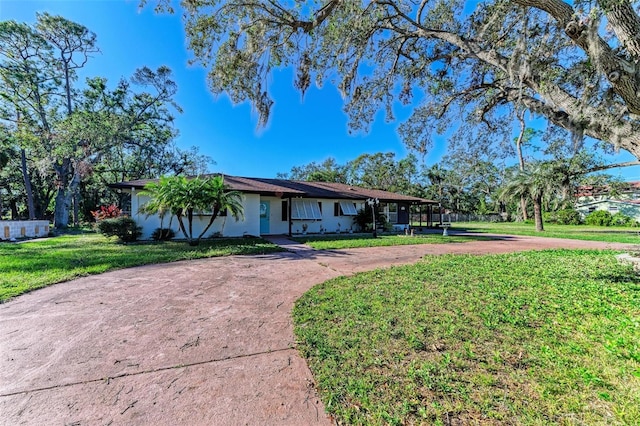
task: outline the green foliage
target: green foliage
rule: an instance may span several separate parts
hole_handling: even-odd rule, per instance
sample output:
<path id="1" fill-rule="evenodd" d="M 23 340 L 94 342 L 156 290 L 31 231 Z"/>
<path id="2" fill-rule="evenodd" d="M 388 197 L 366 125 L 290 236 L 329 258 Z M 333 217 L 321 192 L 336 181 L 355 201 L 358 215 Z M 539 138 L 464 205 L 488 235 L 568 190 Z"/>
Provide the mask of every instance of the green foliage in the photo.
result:
<path id="1" fill-rule="evenodd" d="M 366 203 L 365 204 L 364 208 L 358 210 L 356 216 L 354 216 L 354 222 L 357 226 L 359 231 L 364 232 L 369 232 L 373 230 L 372 224 L 373 220 L 373 216 L 371 206 Z M 387 221 L 386 215 L 381 211 L 377 205 L 376 210 L 376 223 L 380 226 L 384 226 Z"/>
<path id="2" fill-rule="evenodd" d="M 91 221 L 91 212 L 101 205 L 114 203 L 122 205 L 125 200 L 105 187 L 105 183 L 156 177 L 168 173 L 204 173 L 211 159 L 198 153 L 197 147 L 182 151 L 172 142 L 177 133 L 173 127 L 173 113 L 182 111 L 174 99 L 177 89 L 169 68 L 162 66 L 155 70 L 145 67 L 136 70 L 131 79 L 123 79 L 111 86 L 103 77 L 90 77 L 79 82 L 78 72 L 98 49 L 96 35 L 84 26 L 59 16 L 39 13 L 34 25 L 12 21 L 0 21 L 0 121 L 7 124 L 0 132 L 8 132 L 12 152 L 25 151 L 27 173 L 22 176 L 19 162 L 13 162 L 10 176 L 0 176 L 0 185 L 11 188 L 11 201 L 18 212 L 25 209 L 24 196 L 13 197 L 14 190 L 25 194 L 25 175 L 32 185 L 35 216 L 41 218 L 53 209 L 56 227 L 64 227 L 68 224 L 71 196 L 79 200 L 84 220 Z"/>
<path id="3" fill-rule="evenodd" d="M 411 154 L 404 159 L 396 160 L 394 152 L 379 152 L 372 154 L 363 154 L 343 165 L 337 163 L 335 159 L 331 157 L 321 163 L 312 162 L 301 166 L 294 166 L 289 173 L 279 173 L 277 177 L 296 180 L 311 181 L 334 182 L 358 186 L 366 188 L 378 189 L 410 195 L 418 195 L 420 189 L 416 182 L 418 175 L 417 158 Z"/>
<path id="4" fill-rule="evenodd" d="M 0 302 L 35 289 L 83 276 L 98 274 L 112 270 L 148 264 L 233 255 L 264 254 L 282 251 L 280 247 L 258 238 L 245 238 L 206 240 L 198 247 L 191 247 L 179 242 L 120 244 L 92 231 L 75 235 L 65 235 L 45 240 L 35 240 L 20 244 L 0 244 Z"/>
<path id="5" fill-rule="evenodd" d="M 570 421 L 588 425 L 635 424 L 640 415 L 640 336 L 637 329 L 637 293 L 640 281 L 631 267 L 618 264 L 611 252 L 589 251 L 548 251 L 486 256 L 430 256 L 417 264 L 337 278 L 314 287 L 296 302 L 293 314 L 299 352 L 306 358 L 325 406 L 338 424 L 363 425 L 414 424 L 477 424 L 500 424 L 537 425 Z"/>
<path id="6" fill-rule="evenodd" d="M 305 181 L 330 182 L 347 183 L 347 179 L 344 166 L 338 164 L 334 158 L 330 157 L 321 163 L 312 162 L 306 165 L 296 166 L 292 167 L 289 173 L 279 173 L 277 178 Z"/>
<path id="7" fill-rule="evenodd" d="M 107 237 L 118 237 L 121 242 L 134 242 L 141 236 L 141 229 L 131 217 L 120 217 L 115 218 L 107 219 L 97 222 L 97 228 L 100 233 Z"/>
<path id="8" fill-rule="evenodd" d="M 204 235 L 212 225 L 220 212 L 226 209 L 236 221 L 244 217 L 242 199 L 242 193 L 232 190 L 225 184 L 223 176 L 187 178 L 183 176 L 164 176 L 157 181 L 146 185 L 144 194 L 149 196 L 151 200 L 140 208 L 147 215 L 157 213 L 162 218 L 167 212 L 176 216 L 179 223 L 180 229 L 190 245 L 198 245 Z M 211 211 L 210 220 L 200 234 L 196 236 L 193 232 L 193 219 L 195 213 Z"/>
<path id="9" fill-rule="evenodd" d="M 557 215 L 555 211 L 551 212 L 544 212 L 543 215 L 543 219 L 544 223 L 557 224 L 558 220 Z M 533 222 L 534 221 L 528 219 L 524 222 L 528 224 L 532 224 Z"/>
<path id="10" fill-rule="evenodd" d="M 611 223 L 610 221 L 611 226 L 615 226 L 632 227 L 638 226 L 638 222 L 631 217 L 627 216 L 620 212 L 618 212 L 611 216 Z"/>
<path id="11" fill-rule="evenodd" d="M 598 226 L 610 226 L 612 223 L 612 216 L 610 212 L 603 210 L 597 210 L 588 214 L 585 218 L 585 222 L 587 225 Z"/>
<path id="12" fill-rule="evenodd" d="M 291 68 L 295 86 L 304 94 L 313 80 L 319 85 L 330 79 L 339 89 L 344 99 L 351 131 L 368 131 L 379 111 L 384 111 L 386 120 L 394 120 L 398 103 L 413 106 L 413 114 L 399 128 L 399 133 L 409 148 L 424 154 L 452 122 L 463 129 L 451 136 L 450 143 L 485 132 L 485 142 L 497 146 L 511 145 L 510 121 L 518 111 L 529 110 L 545 116 L 552 125 L 566 129 L 565 135 L 575 134 L 575 122 L 581 122 L 580 136 L 585 135 L 634 152 L 639 112 L 636 77 L 625 65 L 640 58 L 635 27 L 627 24 L 638 19 L 634 2 L 613 2 L 621 7 L 601 6 L 612 2 L 568 2 L 554 8 L 547 2 L 489 0 L 482 2 L 442 1 L 410 2 L 397 0 L 375 2 L 343 1 L 249 2 L 231 0 L 184 3 L 185 34 L 196 61 L 208 69 L 209 88 L 216 94 L 226 93 L 234 103 L 251 102 L 258 113 L 259 126 L 268 123 L 274 100 L 265 83 L 271 80 L 278 69 Z M 597 16 L 610 27 L 604 28 L 595 21 L 579 18 Z M 170 0 L 156 0 L 165 9 L 172 7 Z"/>
<path id="13" fill-rule="evenodd" d="M 557 201 L 557 196 L 562 193 L 562 189 L 564 181 L 562 164 L 555 162 L 538 162 L 530 165 L 527 169 L 518 171 L 503 187 L 501 193 L 500 198 L 504 200 L 518 200 L 523 197 L 532 201 L 534 206 L 534 221 L 537 231 L 544 231 L 543 218 L 543 202 L 546 196 L 547 200 Z"/>
<path id="14" fill-rule="evenodd" d="M 560 210 L 555 212 L 556 222 L 561 225 L 580 225 L 582 222 L 582 218 L 579 212 L 572 208 L 568 208 Z"/>
<path id="15" fill-rule="evenodd" d="M 175 232 L 170 228 L 156 228 L 153 232 L 151 236 L 154 241 L 168 241 L 174 238 L 175 236 Z"/>

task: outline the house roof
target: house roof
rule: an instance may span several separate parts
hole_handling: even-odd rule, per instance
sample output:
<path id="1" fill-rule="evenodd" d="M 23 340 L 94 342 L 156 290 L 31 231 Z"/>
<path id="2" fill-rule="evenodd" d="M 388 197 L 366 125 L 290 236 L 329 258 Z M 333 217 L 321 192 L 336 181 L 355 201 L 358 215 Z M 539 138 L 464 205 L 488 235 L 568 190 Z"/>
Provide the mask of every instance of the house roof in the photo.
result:
<path id="1" fill-rule="evenodd" d="M 280 179 L 258 178 L 243 177 L 224 175 L 225 182 L 231 189 L 247 193 L 254 193 L 262 195 L 271 195 L 283 197 L 325 198 L 342 199 L 361 199 L 376 198 L 384 202 L 406 202 L 414 204 L 439 204 L 435 201 L 381 190 L 364 188 L 340 183 L 320 182 L 309 182 Z M 108 186 L 119 189 L 142 189 L 146 184 L 157 181 L 157 179 L 144 179 L 117 183 Z"/>
<path id="2" fill-rule="evenodd" d="M 598 195 L 605 195 L 609 193 L 612 188 L 608 185 L 597 186 L 593 185 L 582 185 L 577 187 L 576 192 L 576 197 L 592 197 Z M 640 190 L 640 181 L 627 181 L 619 190 L 620 192 L 625 193 L 632 193 L 636 192 Z"/>

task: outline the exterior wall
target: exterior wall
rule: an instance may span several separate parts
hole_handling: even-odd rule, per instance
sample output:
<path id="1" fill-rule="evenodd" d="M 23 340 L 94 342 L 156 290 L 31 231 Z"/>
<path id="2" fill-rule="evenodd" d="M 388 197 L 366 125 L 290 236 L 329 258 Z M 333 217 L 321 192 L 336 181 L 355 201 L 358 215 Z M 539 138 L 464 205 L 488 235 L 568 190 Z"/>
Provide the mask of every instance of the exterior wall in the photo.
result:
<path id="1" fill-rule="evenodd" d="M 240 237 L 245 235 L 260 236 L 259 219 L 259 203 L 260 199 L 259 195 L 249 194 L 243 194 L 244 220 L 236 221 L 231 215 L 224 217 L 217 217 L 213 224 L 206 233 L 204 237 L 209 237 L 218 233 L 222 236 L 229 237 Z M 161 227 L 160 217 L 156 215 L 147 217 L 145 214 L 139 213 L 139 206 L 148 201 L 150 197 L 140 195 L 138 191 L 132 190 L 131 203 L 131 216 L 142 229 L 142 239 L 150 239 L 152 234 L 155 229 Z M 194 236 L 198 236 L 208 223 L 210 216 L 204 215 L 194 216 L 193 225 L 193 230 Z M 179 229 L 180 228 L 175 216 L 171 222 L 171 228 L 176 232 L 176 238 L 186 238 Z M 169 227 L 169 219 L 168 215 L 163 221 L 162 226 L 166 228 Z"/>
<path id="2" fill-rule="evenodd" d="M 238 237 L 246 235 L 260 236 L 260 201 L 269 201 L 269 230 L 267 234 L 276 235 L 285 235 L 289 233 L 289 220 L 282 220 L 282 202 L 289 199 L 272 196 L 262 196 L 255 194 L 243 194 L 244 220 L 236 222 L 231 216 L 217 218 L 205 236 L 208 237 L 217 233 L 226 237 Z M 307 225 L 307 233 L 318 233 L 322 230 L 326 233 L 357 231 L 357 226 L 354 221 L 354 216 L 334 216 L 334 204 L 346 200 L 332 199 L 308 199 L 321 203 L 322 220 L 292 220 L 291 229 L 292 234 L 303 234 L 303 224 Z M 156 215 L 147 217 L 139 212 L 139 207 L 150 199 L 146 196 L 141 196 L 137 190 L 131 189 L 131 216 L 142 229 L 142 239 L 150 239 L 153 231 L 161 226 L 160 218 Z M 194 234 L 198 235 L 208 222 L 210 216 L 202 215 L 194 218 Z M 175 231 L 177 238 L 184 238 L 174 217 L 170 227 Z M 355 203 L 357 211 L 365 207 L 365 200 L 348 200 Z M 169 227 L 169 217 L 165 217 L 163 227 Z M 400 229 L 404 229 L 405 225 L 395 225 Z"/>
<path id="3" fill-rule="evenodd" d="M 322 227 L 326 233 L 336 233 L 340 228 L 340 232 L 347 232 L 351 229 L 356 232 L 356 226 L 354 222 L 354 216 L 334 216 L 334 203 L 346 200 L 330 199 L 310 199 L 321 203 L 322 220 L 292 220 L 291 230 L 292 234 L 301 234 L 303 231 L 303 224 L 308 224 L 307 233 L 320 233 Z M 268 197 L 262 196 L 261 200 L 270 201 L 270 213 L 269 217 L 270 223 L 270 227 L 269 234 L 279 235 L 280 234 L 288 234 L 289 230 L 289 226 L 288 221 L 282 221 L 282 201 L 287 201 L 287 198 Z M 355 203 L 358 210 L 364 207 L 364 201 L 354 200 L 350 200 Z"/>
<path id="4" fill-rule="evenodd" d="M 604 201 L 594 202 L 576 206 L 576 210 L 581 214 L 583 218 L 591 212 L 597 210 L 601 210 L 608 211 L 612 214 L 619 212 L 640 222 L 640 205 L 628 203 L 611 201 Z"/>
<path id="5" fill-rule="evenodd" d="M 0 221 L 0 240 L 6 240 L 29 237 L 45 237 L 49 234 L 50 224 L 48 220 L 34 220 L 32 221 Z"/>

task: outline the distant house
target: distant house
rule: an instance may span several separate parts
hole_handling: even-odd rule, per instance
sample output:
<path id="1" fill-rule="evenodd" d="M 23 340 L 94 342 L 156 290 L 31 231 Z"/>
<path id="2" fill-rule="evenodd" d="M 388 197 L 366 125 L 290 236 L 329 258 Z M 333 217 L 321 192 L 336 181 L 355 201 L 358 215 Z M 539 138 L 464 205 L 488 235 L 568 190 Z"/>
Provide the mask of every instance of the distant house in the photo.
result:
<path id="1" fill-rule="evenodd" d="M 581 214 L 583 218 L 587 215 L 595 211 L 600 210 L 608 211 L 612 214 L 620 213 L 630 217 L 640 222 L 640 200 L 612 200 L 604 199 L 606 200 L 601 200 L 584 203 L 576 205 L 576 210 Z"/>
<path id="2" fill-rule="evenodd" d="M 619 212 L 640 222 L 640 182 L 634 181 L 632 182 L 627 182 L 615 191 L 607 186 L 595 186 L 585 185 L 578 187 L 576 195 L 577 200 L 576 205 L 576 210 L 582 214 L 583 218 L 590 213 L 599 210 L 603 210 L 615 214 Z"/>
<path id="3" fill-rule="evenodd" d="M 208 234 L 221 236 L 268 235 L 289 235 L 302 233 L 341 232 L 355 231 L 354 217 L 365 205 L 368 199 L 377 199 L 379 203 L 377 209 L 386 215 L 388 222 L 398 229 L 403 229 L 410 224 L 410 211 L 411 205 L 429 218 L 438 202 L 386 191 L 369 189 L 338 183 L 293 181 L 281 179 L 251 178 L 224 175 L 224 181 L 231 189 L 239 191 L 243 194 L 244 220 L 236 221 L 224 212 L 216 219 Z M 150 199 L 141 193 L 145 185 L 155 180 L 145 179 L 109 185 L 131 195 L 131 215 L 143 229 L 143 238 L 149 238 L 154 230 L 160 226 L 160 218 L 156 216 L 147 216 L 139 211 L 139 207 Z M 202 211 L 194 222 L 194 233 L 198 233 L 209 221 L 210 215 Z M 178 235 L 178 224 L 174 219 L 172 227 Z M 165 218 L 164 227 L 168 225 L 168 218 Z"/>

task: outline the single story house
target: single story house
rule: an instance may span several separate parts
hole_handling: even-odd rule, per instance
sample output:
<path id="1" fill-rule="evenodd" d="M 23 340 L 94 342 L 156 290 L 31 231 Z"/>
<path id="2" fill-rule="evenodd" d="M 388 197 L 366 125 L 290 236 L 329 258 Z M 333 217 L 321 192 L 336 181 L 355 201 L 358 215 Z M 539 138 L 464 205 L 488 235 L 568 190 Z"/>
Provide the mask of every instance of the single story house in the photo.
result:
<path id="1" fill-rule="evenodd" d="M 590 213 L 599 210 L 609 211 L 612 215 L 619 212 L 640 222 L 640 200 L 634 200 L 632 199 L 622 200 L 602 199 L 575 205 L 575 209 L 582 215 L 583 219 Z"/>
<path id="2" fill-rule="evenodd" d="M 439 204 L 435 201 L 380 190 L 368 189 L 339 183 L 295 181 L 291 180 L 241 177 L 224 175 L 224 180 L 230 189 L 240 191 L 243 196 L 244 220 L 236 221 L 224 212 L 217 218 L 206 236 L 215 235 L 234 237 L 248 235 L 285 235 L 299 234 L 304 232 L 315 233 L 325 232 L 330 233 L 355 231 L 354 217 L 359 209 L 363 208 L 369 199 L 377 199 L 379 203 L 377 209 L 385 214 L 388 220 L 395 228 L 404 229 L 410 224 L 410 207 L 415 206 L 428 217 L 432 217 L 433 207 Z M 131 195 L 130 215 L 142 228 L 143 238 L 150 238 L 153 231 L 161 226 L 160 218 L 156 216 L 147 216 L 139 211 L 139 207 L 149 201 L 149 197 L 141 193 L 147 183 L 155 181 L 151 179 L 144 179 L 109 185 Z M 210 215 L 203 211 L 194 221 L 194 234 L 199 233 L 209 221 Z M 178 224 L 174 218 L 172 227 L 178 236 Z M 170 218 L 166 217 L 162 226 L 167 227 Z M 430 222 L 424 226 L 432 226 Z"/>

